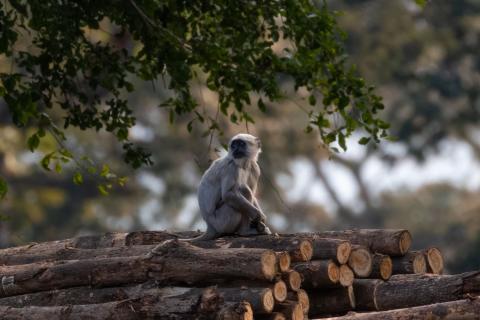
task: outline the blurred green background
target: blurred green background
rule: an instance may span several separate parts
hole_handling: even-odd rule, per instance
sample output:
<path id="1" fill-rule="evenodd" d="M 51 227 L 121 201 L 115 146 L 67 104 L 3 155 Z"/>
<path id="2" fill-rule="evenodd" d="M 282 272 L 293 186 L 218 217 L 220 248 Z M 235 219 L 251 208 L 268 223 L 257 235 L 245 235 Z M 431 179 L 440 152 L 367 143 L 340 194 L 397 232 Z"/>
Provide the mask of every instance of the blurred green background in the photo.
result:
<path id="1" fill-rule="evenodd" d="M 247 131 L 260 137 L 264 145 L 260 160 L 262 173 L 259 197 L 273 229 L 278 232 L 356 228 L 406 228 L 412 232 L 415 248 L 438 246 L 446 257 L 447 273 L 480 269 L 480 0 L 433 0 L 423 9 L 408 0 L 328 1 L 330 7 L 342 12 L 338 22 L 348 35 L 347 50 L 362 75 L 376 86 L 386 105 L 383 117 L 392 124 L 391 132 L 398 142 L 383 142 L 376 148 L 357 145 L 358 138 L 350 139 L 347 152 L 334 156 L 320 146 L 318 136 L 303 132 L 308 120 L 293 100 L 288 99 L 263 113 L 255 112 L 256 125 L 246 128 L 220 120 L 225 136 L 203 137 L 195 131 L 191 135 L 185 127 L 189 119 L 180 118 L 173 126 L 168 124 L 168 114 L 156 106 L 168 95 L 160 86 L 137 83 L 139 89 L 130 97 L 138 123 L 130 132 L 130 138 L 154 153 L 155 166 L 132 171 L 121 161 L 121 148 L 109 134 L 69 131 L 68 146 L 78 154 L 86 154 L 100 163 L 108 163 L 115 172 L 130 177 L 127 186 L 113 190 L 109 196 L 100 196 L 94 180 L 85 179 L 83 186 L 72 184 L 72 172 L 66 167 L 62 173 L 45 172 L 37 162 L 50 147 L 48 138 L 34 154 L 24 148 L 30 132 L 13 127 L 6 107 L 0 104 L 0 174 L 8 181 L 10 190 L 6 199 L 0 204 L 7 221 L 0 221 L 0 247 L 71 237 L 78 235 L 113 231 L 170 229 L 175 230 L 205 229 L 197 207 L 196 189 L 202 173 L 222 150 L 221 144 L 236 133 Z M 215 116 L 217 98 L 200 84 L 192 84 L 204 113 Z M 109 40 L 110 32 L 91 34 L 94 39 Z"/>

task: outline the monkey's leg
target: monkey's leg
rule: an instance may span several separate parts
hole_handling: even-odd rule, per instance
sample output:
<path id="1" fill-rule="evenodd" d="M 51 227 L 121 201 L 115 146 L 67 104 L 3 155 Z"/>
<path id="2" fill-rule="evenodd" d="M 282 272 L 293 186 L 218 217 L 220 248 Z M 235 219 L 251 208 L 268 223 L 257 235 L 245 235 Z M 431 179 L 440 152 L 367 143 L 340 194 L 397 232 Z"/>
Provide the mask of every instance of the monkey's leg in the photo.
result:
<path id="1" fill-rule="evenodd" d="M 209 222 L 216 231 L 221 234 L 231 234 L 235 233 L 238 229 L 242 218 L 242 214 L 224 203 L 215 211 L 214 216 L 209 219 Z"/>

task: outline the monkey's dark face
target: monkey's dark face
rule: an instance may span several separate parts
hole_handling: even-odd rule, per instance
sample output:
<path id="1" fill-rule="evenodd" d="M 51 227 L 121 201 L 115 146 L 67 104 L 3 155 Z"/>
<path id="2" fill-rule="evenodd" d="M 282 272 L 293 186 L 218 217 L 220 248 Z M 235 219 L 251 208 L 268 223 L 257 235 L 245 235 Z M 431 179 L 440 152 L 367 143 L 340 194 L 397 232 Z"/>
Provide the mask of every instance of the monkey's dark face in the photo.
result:
<path id="1" fill-rule="evenodd" d="M 230 151 L 232 155 L 235 159 L 238 159 L 249 156 L 248 149 L 248 145 L 244 140 L 238 139 L 236 139 L 231 142 L 230 147 Z"/>

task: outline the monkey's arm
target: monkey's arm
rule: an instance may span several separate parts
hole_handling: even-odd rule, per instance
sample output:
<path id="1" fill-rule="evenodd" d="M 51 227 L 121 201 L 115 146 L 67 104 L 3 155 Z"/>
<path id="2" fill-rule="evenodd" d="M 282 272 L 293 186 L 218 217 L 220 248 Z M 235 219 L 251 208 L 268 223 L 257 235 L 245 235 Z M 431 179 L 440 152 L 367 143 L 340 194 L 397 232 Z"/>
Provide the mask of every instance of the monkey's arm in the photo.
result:
<path id="1" fill-rule="evenodd" d="M 262 217 L 263 213 L 242 194 L 240 187 L 238 184 L 238 174 L 239 176 L 238 168 L 233 164 L 226 172 L 225 176 L 222 178 L 221 191 L 222 195 L 222 199 L 225 203 L 243 214 L 247 214 L 252 220 L 256 220 Z"/>

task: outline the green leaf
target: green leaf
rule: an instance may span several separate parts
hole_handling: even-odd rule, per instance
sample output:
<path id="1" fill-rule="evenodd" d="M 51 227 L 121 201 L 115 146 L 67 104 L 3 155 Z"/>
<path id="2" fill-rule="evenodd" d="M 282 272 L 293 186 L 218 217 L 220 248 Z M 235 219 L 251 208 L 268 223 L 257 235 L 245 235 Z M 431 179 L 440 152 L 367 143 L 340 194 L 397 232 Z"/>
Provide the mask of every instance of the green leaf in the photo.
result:
<path id="1" fill-rule="evenodd" d="M 339 132 L 338 135 L 338 142 L 340 147 L 345 151 L 347 150 L 345 136 L 342 132 Z"/>
<path id="2" fill-rule="evenodd" d="M 73 177 L 73 182 L 77 185 L 79 185 L 83 183 L 83 177 L 81 173 L 79 172 L 75 172 L 74 176 Z"/>
<path id="3" fill-rule="evenodd" d="M 425 7 L 428 1 L 429 0 L 415 0 L 415 1 L 417 4 L 418 5 L 422 7 Z"/>
<path id="4" fill-rule="evenodd" d="M 101 184 L 97 186 L 97 187 L 99 191 L 102 195 L 107 196 L 109 193 L 107 189 L 107 186 L 105 185 Z"/>
<path id="5" fill-rule="evenodd" d="M 312 94 L 310 95 L 308 101 L 309 99 L 309 104 L 313 106 L 316 104 L 316 96 L 315 98 L 314 94 Z"/>
<path id="6" fill-rule="evenodd" d="M 62 167 L 60 163 L 61 162 L 57 162 L 55 165 L 55 171 L 60 174 L 62 171 Z"/>
<path id="7" fill-rule="evenodd" d="M 363 137 L 357 142 L 362 145 L 366 145 L 370 140 L 370 138 L 368 137 Z"/>
<path id="8" fill-rule="evenodd" d="M 31 152 L 33 152 L 38 148 L 40 141 L 39 137 L 37 133 L 34 134 L 28 138 L 28 146 Z"/>
<path id="9" fill-rule="evenodd" d="M 118 177 L 117 183 L 121 186 L 123 187 L 123 185 L 124 187 L 128 179 L 127 177 L 120 177 L 119 179 Z"/>
<path id="10" fill-rule="evenodd" d="M 102 167 L 101 174 L 100 172 L 101 177 L 102 177 L 106 178 L 109 174 L 110 173 L 110 169 L 108 165 L 106 164 L 105 163 Z"/>
<path id="11" fill-rule="evenodd" d="M 262 99 L 260 98 L 258 101 L 258 107 L 261 111 L 265 113 L 266 111 L 266 106 Z"/>
<path id="12" fill-rule="evenodd" d="M 49 153 L 42 158 L 41 162 L 41 166 L 47 171 L 51 171 L 51 170 L 49 166 L 52 159 L 56 153 L 54 150 L 53 152 Z"/>
<path id="13" fill-rule="evenodd" d="M 0 178 L 0 199 L 4 199 L 8 191 L 8 186 L 5 180 L 1 177 Z"/>

